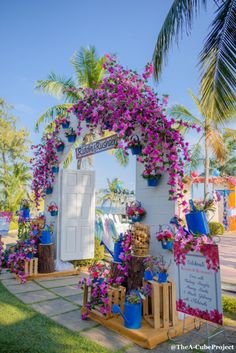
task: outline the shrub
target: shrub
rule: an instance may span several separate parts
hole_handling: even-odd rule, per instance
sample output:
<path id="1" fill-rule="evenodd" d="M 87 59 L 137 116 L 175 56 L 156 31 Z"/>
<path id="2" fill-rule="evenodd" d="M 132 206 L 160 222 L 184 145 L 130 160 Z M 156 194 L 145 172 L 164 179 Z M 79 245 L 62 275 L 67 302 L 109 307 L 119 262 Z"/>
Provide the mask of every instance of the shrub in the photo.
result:
<path id="1" fill-rule="evenodd" d="M 222 223 L 218 222 L 209 222 L 210 235 L 223 235 L 224 233 L 224 227 Z"/>
<path id="2" fill-rule="evenodd" d="M 103 259 L 104 257 L 104 247 L 102 246 L 100 246 L 100 240 L 96 238 L 95 239 L 95 255 L 93 259 L 78 260 L 72 261 L 70 262 L 72 262 L 74 266 L 87 266 L 91 265 L 96 262 Z"/>
<path id="3" fill-rule="evenodd" d="M 234 314 L 236 314 L 236 298 L 224 296 L 223 295 L 222 300 L 223 311 L 226 312 Z"/>

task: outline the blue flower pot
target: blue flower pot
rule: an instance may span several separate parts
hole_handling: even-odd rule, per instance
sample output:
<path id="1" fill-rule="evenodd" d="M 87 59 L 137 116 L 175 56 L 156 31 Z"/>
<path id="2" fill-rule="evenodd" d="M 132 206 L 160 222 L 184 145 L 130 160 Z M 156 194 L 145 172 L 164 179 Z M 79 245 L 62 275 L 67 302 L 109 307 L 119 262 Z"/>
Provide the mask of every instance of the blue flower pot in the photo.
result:
<path id="1" fill-rule="evenodd" d="M 53 166 L 51 170 L 52 170 L 52 173 L 56 173 L 55 174 L 59 172 L 59 167 L 57 166 Z"/>
<path id="2" fill-rule="evenodd" d="M 70 142 L 72 143 L 75 142 L 76 138 L 76 135 L 71 135 L 67 137 L 69 143 Z"/>
<path id="3" fill-rule="evenodd" d="M 86 124 L 90 124 L 91 119 L 90 118 L 86 118 L 86 120 L 85 118 Z"/>
<path id="4" fill-rule="evenodd" d="M 53 187 L 50 187 L 46 188 L 46 195 L 52 194 L 53 190 Z"/>
<path id="5" fill-rule="evenodd" d="M 64 145 L 60 145 L 56 148 L 57 150 L 57 152 L 63 152 L 65 147 Z"/>
<path id="6" fill-rule="evenodd" d="M 158 273 L 158 283 L 166 283 L 167 282 L 168 274 L 163 272 L 159 272 L 161 273 Z"/>
<path id="7" fill-rule="evenodd" d="M 38 234 L 39 231 L 37 230 L 33 230 L 32 233 L 34 236 Z"/>
<path id="8" fill-rule="evenodd" d="M 162 241 L 162 247 L 163 249 L 172 250 L 173 248 L 173 241 L 169 241 L 165 242 Z"/>
<path id="9" fill-rule="evenodd" d="M 155 187 L 159 184 L 160 178 L 161 177 L 154 177 L 152 178 L 148 178 L 147 181 L 147 185 L 150 187 Z"/>
<path id="10" fill-rule="evenodd" d="M 51 242 L 51 232 L 49 231 L 45 230 L 43 231 L 42 231 L 41 235 L 40 240 L 42 244 L 50 244 Z"/>
<path id="11" fill-rule="evenodd" d="M 22 210 L 22 217 L 25 218 L 29 218 L 30 216 L 30 209 L 26 208 L 28 209 L 24 208 Z"/>
<path id="12" fill-rule="evenodd" d="M 142 146 L 141 145 L 139 146 L 134 146 L 130 148 L 132 153 L 132 155 L 140 155 L 142 150 Z"/>
<path id="13" fill-rule="evenodd" d="M 140 302 L 141 303 L 132 304 L 128 302 L 125 302 L 124 313 L 124 318 L 125 318 L 124 322 L 124 326 L 129 329 L 137 329 L 141 328 L 142 320 L 142 303 Z"/>
<path id="14" fill-rule="evenodd" d="M 141 220 L 141 216 L 139 215 L 135 216 L 131 216 L 133 217 L 131 219 L 133 223 L 138 222 L 142 221 Z"/>
<path id="15" fill-rule="evenodd" d="M 52 211 L 50 212 L 51 216 L 57 216 L 58 215 L 58 211 Z"/>
<path id="16" fill-rule="evenodd" d="M 33 254 L 32 253 L 28 253 L 27 255 L 26 253 L 26 257 L 30 259 L 32 259 L 33 258 Z"/>
<path id="17" fill-rule="evenodd" d="M 187 214 L 186 215 L 186 220 L 188 228 L 188 230 L 194 234 L 199 234 L 208 235 L 210 232 L 208 223 L 205 212 L 203 211 L 194 211 L 196 212 L 191 212 Z"/>
<path id="18" fill-rule="evenodd" d="M 122 247 L 122 241 L 117 241 L 116 243 L 115 241 L 114 247 L 114 251 L 113 258 L 114 262 L 116 262 L 121 263 L 122 261 L 119 257 L 119 256 L 123 250 Z"/>
<path id="19" fill-rule="evenodd" d="M 70 122 L 64 122 L 66 123 L 62 123 L 62 128 L 65 129 L 69 128 L 70 124 Z"/>
<path id="20" fill-rule="evenodd" d="M 144 280 L 153 280 L 153 272 L 149 270 L 145 270 L 144 273 Z"/>

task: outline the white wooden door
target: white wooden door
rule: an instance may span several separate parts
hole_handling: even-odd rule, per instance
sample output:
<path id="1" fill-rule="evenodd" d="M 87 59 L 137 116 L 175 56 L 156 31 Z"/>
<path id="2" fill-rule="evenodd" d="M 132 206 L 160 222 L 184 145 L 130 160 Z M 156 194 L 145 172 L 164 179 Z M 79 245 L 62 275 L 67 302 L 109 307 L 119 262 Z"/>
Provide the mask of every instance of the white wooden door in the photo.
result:
<path id="1" fill-rule="evenodd" d="M 61 224 L 60 231 L 61 229 L 60 250 L 61 260 L 65 261 L 72 260 L 88 259 L 94 257 L 95 212 L 95 171 L 79 171 L 65 170 L 62 171 L 61 194 Z"/>

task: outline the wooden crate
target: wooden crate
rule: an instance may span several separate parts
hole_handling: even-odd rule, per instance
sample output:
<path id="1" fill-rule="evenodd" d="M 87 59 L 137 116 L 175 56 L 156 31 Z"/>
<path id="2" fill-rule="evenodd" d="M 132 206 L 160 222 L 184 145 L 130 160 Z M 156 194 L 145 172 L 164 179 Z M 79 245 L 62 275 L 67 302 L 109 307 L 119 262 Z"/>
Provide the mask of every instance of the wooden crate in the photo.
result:
<path id="1" fill-rule="evenodd" d="M 44 229 L 45 223 L 45 219 L 40 219 L 34 218 L 33 220 L 32 218 L 30 222 L 32 226 L 37 226 L 39 229 L 40 230 Z"/>
<path id="2" fill-rule="evenodd" d="M 38 258 L 34 258 L 30 259 L 30 261 L 25 261 L 24 267 L 25 271 L 25 274 L 28 274 L 28 276 L 33 276 L 38 274 Z"/>
<path id="3" fill-rule="evenodd" d="M 102 314 L 100 311 L 99 305 L 96 305 L 94 309 L 90 311 L 94 313 L 99 316 L 100 316 L 106 320 L 111 318 L 115 316 L 114 315 L 111 311 L 113 303 L 114 304 L 116 304 L 120 306 L 122 313 L 124 310 L 125 296 L 126 292 L 126 288 L 122 286 L 120 286 L 116 288 L 114 287 L 110 287 L 108 291 L 108 296 L 109 300 L 108 304 L 110 308 L 110 311 L 106 314 Z M 83 306 L 84 306 L 89 302 L 91 295 L 91 287 L 89 287 L 85 285 L 84 291 L 83 302 Z"/>
<path id="4" fill-rule="evenodd" d="M 166 328 L 175 327 L 177 321 L 176 302 L 176 287 L 172 279 L 166 283 L 159 283 L 155 281 L 144 281 L 152 286 L 152 291 L 151 295 L 144 300 L 143 305 L 143 317 L 146 322 L 152 327 L 156 329 L 161 328 Z"/>

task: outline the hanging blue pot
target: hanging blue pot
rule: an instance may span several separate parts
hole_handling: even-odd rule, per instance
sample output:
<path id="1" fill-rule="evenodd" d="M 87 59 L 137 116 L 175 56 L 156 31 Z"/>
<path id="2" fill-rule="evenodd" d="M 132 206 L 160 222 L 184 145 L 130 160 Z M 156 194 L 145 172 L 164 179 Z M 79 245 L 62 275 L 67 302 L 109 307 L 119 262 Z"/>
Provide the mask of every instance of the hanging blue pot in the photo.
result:
<path id="1" fill-rule="evenodd" d="M 188 226 L 188 230 L 194 234 L 199 234 L 208 235 L 210 232 L 208 223 L 205 212 L 203 211 L 194 211 L 187 214 L 186 215 L 186 221 Z"/>
<path id="2" fill-rule="evenodd" d="M 141 216 L 139 215 L 135 215 L 137 216 L 132 216 L 131 220 L 132 220 L 133 223 L 138 222 L 142 221 L 141 220 Z"/>
<path id="3" fill-rule="evenodd" d="M 29 218 L 30 216 L 30 209 L 28 208 L 23 208 L 22 211 L 22 216 L 25 220 L 25 218 Z"/>
<path id="4" fill-rule="evenodd" d="M 158 283 L 166 283 L 167 282 L 168 274 L 164 272 L 160 272 L 159 274 L 158 272 Z"/>
<path id="5" fill-rule="evenodd" d="M 122 245 L 122 241 L 117 241 L 116 243 L 115 241 L 114 247 L 114 251 L 113 258 L 114 262 L 116 262 L 121 263 L 122 261 L 119 257 L 121 253 L 123 250 Z"/>
<path id="6" fill-rule="evenodd" d="M 147 183 L 149 187 L 156 187 L 159 183 L 161 177 L 159 176 L 155 176 L 152 178 L 149 177 L 147 180 Z"/>
<path id="7" fill-rule="evenodd" d="M 53 187 L 49 187 L 47 188 L 46 189 L 46 193 L 47 195 L 52 194 L 53 190 Z"/>
<path id="8" fill-rule="evenodd" d="M 51 232 L 48 230 L 43 230 L 41 234 L 40 240 L 42 244 L 50 244 L 51 242 Z"/>
<path id="9" fill-rule="evenodd" d="M 149 270 L 145 270 L 144 273 L 144 280 L 153 280 L 153 272 Z"/>
<path id="10" fill-rule="evenodd" d="M 86 124 L 90 124 L 91 119 L 90 118 L 86 118 L 86 120 L 85 118 Z"/>
<path id="11" fill-rule="evenodd" d="M 57 216 L 58 215 L 58 211 L 52 211 L 50 212 L 51 216 Z"/>
<path id="12" fill-rule="evenodd" d="M 33 254 L 32 253 L 28 253 L 27 255 L 26 253 L 26 257 L 30 259 L 32 259 L 33 258 Z"/>
<path id="13" fill-rule="evenodd" d="M 67 137 L 69 143 L 70 142 L 72 143 L 75 142 L 76 138 L 76 135 L 71 135 Z"/>
<path id="14" fill-rule="evenodd" d="M 162 241 L 162 247 L 163 249 L 172 250 L 173 248 L 173 241 L 169 241 L 165 242 Z"/>
<path id="15" fill-rule="evenodd" d="M 64 122 L 66 123 L 62 123 L 63 130 L 64 129 L 65 129 L 69 128 L 70 124 L 70 122 Z"/>
<path id="16" fill-rule="evenodd" d="M 53 166 L 51 170 L 53 171 L 51 172 L 57 174 L 59 171 L 59 167 L 57 166 Z"/>
<path id="17" fill-rule="evenodd" d="M 142 150 L 142 146 L 140 145 L 138 146 L 134 146 L 130 148 L 132 153 L 132 155 L 140 155 Z"/>
<path id="18" fill-rule="evenodd" d="M 63 152 L 65 147 L 62 143 L 61 145 L 60 145 L 56 148 L 57 150 L 57 152 Z"/>

